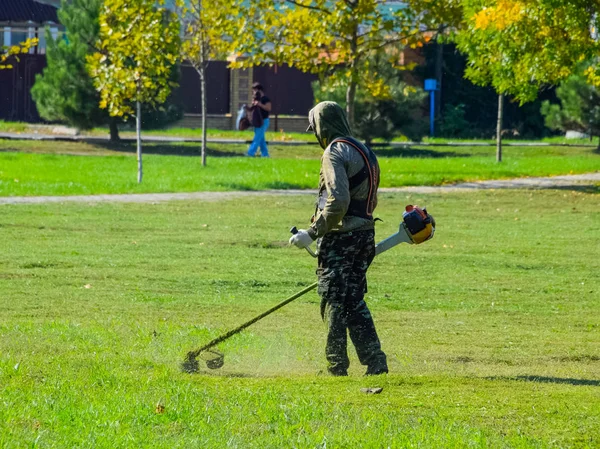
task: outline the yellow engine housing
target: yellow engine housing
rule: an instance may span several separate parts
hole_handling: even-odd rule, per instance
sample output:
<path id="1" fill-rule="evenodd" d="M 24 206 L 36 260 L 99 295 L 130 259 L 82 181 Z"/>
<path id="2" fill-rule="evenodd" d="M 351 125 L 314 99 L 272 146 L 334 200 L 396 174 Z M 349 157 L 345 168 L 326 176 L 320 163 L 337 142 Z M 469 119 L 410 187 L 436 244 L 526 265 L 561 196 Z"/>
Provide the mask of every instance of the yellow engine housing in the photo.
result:
<path id="1" fill-rule="evenodd" d="M 429 215 L 426 209 L 422 209 L 415 205 L 407 205 L 403 217 L 405 227 L 409 236 L 413 243 L 418 244 L 430 239 L 433 237 L 435 230 L 435 221 L 433 217 Z"/>
<path id="2" fill-rule="evenodd" d="M 430 223 L 426 225 L 424 229 L 420 231 L 415 234 L 410 234 L 409 232 L 409 235 L 411 239 L 415 244 L 419 244 L 423 242 L 432 238 L 434 233 L 434 229 L 431 223 Z"/>

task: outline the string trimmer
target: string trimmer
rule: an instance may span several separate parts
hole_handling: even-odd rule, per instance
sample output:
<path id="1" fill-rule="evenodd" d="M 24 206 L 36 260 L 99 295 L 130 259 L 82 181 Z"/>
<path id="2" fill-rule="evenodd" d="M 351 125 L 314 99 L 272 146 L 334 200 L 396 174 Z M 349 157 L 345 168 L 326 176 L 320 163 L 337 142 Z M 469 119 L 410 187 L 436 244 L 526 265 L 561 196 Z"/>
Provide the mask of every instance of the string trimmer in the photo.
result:
<path id="1" fill-rule="evenodd" d="M 239 333 L 248 327 L 317 287 L 318 281 L 301 290 L 278 304 L 234 329 L 214 339 L 205 345 L 193 351 L 189 351 L 181 367 L 184 372 L 193 373 L 199 370 L 198 356 L 205 360 L 208 369 L 220 369 L 224 364 L 224 354 L 213 348 L 220 343 Z M 408 205 L 403 215 L 403 220 L 400 224 L 398 232 L 385 239 L 376 245 L 376 256 L 402 243 L 413 244 L 419 244 L 433 237 L 435 230 L 435 221 L 432 216 L 427 213 L 426 209 L 422 209 L 417 206 Z M 314 257 L 318 257 L 309 246 L 305 248 Z M 294 227 L 289 231 L 295 234 L 298 230 Z"/>

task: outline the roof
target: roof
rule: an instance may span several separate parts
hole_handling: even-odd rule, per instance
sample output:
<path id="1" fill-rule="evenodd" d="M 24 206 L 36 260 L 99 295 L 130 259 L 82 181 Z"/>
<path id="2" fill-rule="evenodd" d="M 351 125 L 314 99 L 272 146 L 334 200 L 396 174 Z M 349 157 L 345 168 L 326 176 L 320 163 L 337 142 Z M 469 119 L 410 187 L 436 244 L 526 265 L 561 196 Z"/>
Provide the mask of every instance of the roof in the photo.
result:
<path id="1" fill-rule="evenodd" d="M 34 0 L 0 0 L 0 22 L 15 22 L 19 23 L 26 22 L 30 22 L 42 24 L 49 22 L 58 23 L 57 8 L 50 5 L 40 3 Z"/>

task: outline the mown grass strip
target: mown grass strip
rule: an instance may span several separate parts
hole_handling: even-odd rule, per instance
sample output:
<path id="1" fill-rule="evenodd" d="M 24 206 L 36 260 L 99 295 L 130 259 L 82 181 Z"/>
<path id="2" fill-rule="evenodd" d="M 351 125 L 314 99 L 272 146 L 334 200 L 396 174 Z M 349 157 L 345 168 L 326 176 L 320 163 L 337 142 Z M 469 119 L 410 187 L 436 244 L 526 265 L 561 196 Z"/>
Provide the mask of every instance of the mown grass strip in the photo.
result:
<path id="1" fill-rule="evenodd" d="M 152 204 L 71 204 L 0 207 L 0 367 L 0 444 L 8 448 L 33 446 L 118 448 L 141 447 L 271 448 L 292 447 L 435 447 L 580 448 L 597 447 L 600 422 L 600 340 L 599 270 L 600 210 L 598 194 L 558 190 L 477 192 L 428 195 L 385 194 L 379 199 L 377 232 L 378 240 L 396 231 L 404 204 L 427 205 L 439 225 L 434 239 L 420 246 L 400 246 L 377 258 L 370 270 L 368 300 L 392 370 L 385 378 L 365 378 L 352 349 L 350 378 L 330 378 L 322 374 L 324 335 L 317 294 L 306 295 L 222 345 L 226 366 L 218 372 L 203 369 L 200 375 L 181 374 L 178 367 L 186 352 L 248 319 L 314 281 L 315 260 L 287 244 L 289 226 L 307 224 L 313 201 L 308 197 L 274 197 L 226 200 L 219 203 L 192 201 Z M 383 386 L 381 395 L 364 395 L 361 387 Z"/>
<path id="2" fill-rule="evenodd" d="M 21 142 L 5 141 L 0 144 L 0 195 L 63 195 L 125 193 L 171 192 L 316 188 L 318 178 L 319 158 L 323 151 L 313 146 L 287 147 L 271 145 L 272 159 L 244 158 L 246 147 L 242 145 L 210 145 L 208 167 L 201 168 L 197 145 L 183 144 L 145 144 L 144 169 L 144 182 L 139 186 L 136 181 L 137 165 L 133 157 L 135 147 L 130 144 L 117 145 L 44 142 Z M 429 148 L 390 148 L 377 150 L 382 172 L 381 187 L 397 187 L 415 185 L 441 185 L 455 182 L 592 172 L 600 170 L 600 156 L 593 149 L 555 147 L 531 148 L 512 147 L 505 150 L 505 161 L 500 164 L 495 162 L 493 150 L 480 147 L 460 147 L 451 149 Z M 91 154 L 98 157 L 83 157 Z"/>

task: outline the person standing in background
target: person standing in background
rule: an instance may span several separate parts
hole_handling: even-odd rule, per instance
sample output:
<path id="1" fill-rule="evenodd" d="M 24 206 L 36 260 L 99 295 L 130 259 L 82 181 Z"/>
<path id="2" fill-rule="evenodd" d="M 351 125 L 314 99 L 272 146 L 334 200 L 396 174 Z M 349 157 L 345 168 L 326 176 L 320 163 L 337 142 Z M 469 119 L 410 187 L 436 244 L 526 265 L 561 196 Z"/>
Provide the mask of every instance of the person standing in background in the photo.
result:
<path id="1" fill-rule="evenodd" d="M 269 157 L 269 156 L 265 133 L 269 126 L 269 114 L 272 108 L 271 100 L 264 94 L 263 87 L 259 82 L 254 82 L 252 86 L 253 96 L 252 108 L 258 108 L 263 120 L 261 126 L 255 126 L 254 131 L 254 138 L 248 150 L 247 156 L 254 157 L 259 147 L 260 149 L 262 157 Z"/>

